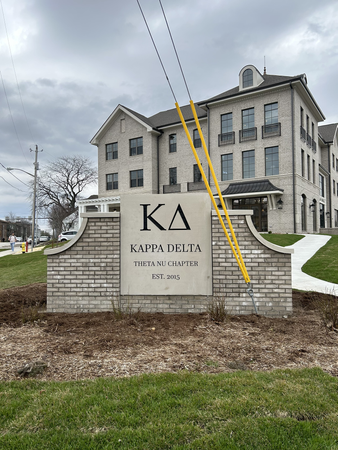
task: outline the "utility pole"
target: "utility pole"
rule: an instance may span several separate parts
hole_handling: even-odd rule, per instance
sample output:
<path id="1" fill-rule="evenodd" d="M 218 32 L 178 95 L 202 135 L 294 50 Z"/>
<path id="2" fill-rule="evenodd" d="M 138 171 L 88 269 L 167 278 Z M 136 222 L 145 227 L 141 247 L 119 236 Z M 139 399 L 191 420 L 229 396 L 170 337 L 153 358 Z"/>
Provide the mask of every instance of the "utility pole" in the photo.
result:
<path id="1" fill-rule="evenodd" d="M 34 173 L 34 181 L 33 202 L 33 208 L 32 229 L 32 236 L 31 251 L 33 252 L 34 245 L 35 241 L 35 229 L 36 209 L 36 201 L 37 181 L 37 170 L 39 169 L 38 164 L 38 145 L 36 145 L 35 152 Z M 30 149 L 31 152 L 35 150 Z M 41 152 L 43 151 L 42 149 Z"/>

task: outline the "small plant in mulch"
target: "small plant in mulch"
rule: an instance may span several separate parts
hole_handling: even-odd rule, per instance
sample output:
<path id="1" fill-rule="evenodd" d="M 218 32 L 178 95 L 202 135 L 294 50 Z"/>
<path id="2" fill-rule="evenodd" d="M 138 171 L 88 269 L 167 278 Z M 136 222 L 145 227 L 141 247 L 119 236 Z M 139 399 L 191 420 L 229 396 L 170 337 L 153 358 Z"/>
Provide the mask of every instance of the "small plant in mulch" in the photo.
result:
<path id="1" fill-rule="evenodd" d="M 323 324 L 326 329 L 331 331 L 338 332 L 338 297 L 333 294 L 320 295 L 314 292 L 312 298 L 312 303 L 315 309 L 319 312 L 321 320 Z"/>
<path id="2" fill-rule="evenodd" d="M 132 322 L 136 321 L 140 314 L 140 308 L 136 311 L 132 309 L 132 308 L 129 304 L 124 307 L 121 307 L 118 301 L 116 301 L 112 300 L 112 310 L 114 318 L 114 320 L 119 321 L 127 319 L 134 321 Z"/>
<path id="3" fill-rule="evenodd" d="M 214 321 L 215 323 L 219 323 L 224 322 L 227 318 L 229 313 L 228 312 L 226 308 L 226 303 L 224 298 L 220 297 L 218 298 L 216 297 L 209 301 L 209 302 L 207 306 L 207 312 L 209 316 L 210 320 Z"/>
<path id="4" fill-rule="evenodd" d="M 229 366 L 227 367 L 233 370 L 240 370 L 245 371 L 243 370 L 248 370 L 248 366 L 242 361 L 236 360 L 232 361 L 230 361 L 225 365 Z"/>
<path id="5" fill-rule="evenodd" d="M 39 312 L 39 306 L 37 303 L 36 305 L 30 306 L 26 308 L 23 307 L 21 311 L 21 319 L 23 324 L 28 323 L 34 323 L 38 322 L 41 318 L 41 314 Z"/>
<path id="6" fill-rule="evenodd" d="M 47 366 L 45 362 L 37 360 L 38 361 L 34 361 L 26 363 L 21 367 L 17 370 L 18 375 L 23 378 L 26 377 L 34 378 L 38 375 L 43 373 Z"/>

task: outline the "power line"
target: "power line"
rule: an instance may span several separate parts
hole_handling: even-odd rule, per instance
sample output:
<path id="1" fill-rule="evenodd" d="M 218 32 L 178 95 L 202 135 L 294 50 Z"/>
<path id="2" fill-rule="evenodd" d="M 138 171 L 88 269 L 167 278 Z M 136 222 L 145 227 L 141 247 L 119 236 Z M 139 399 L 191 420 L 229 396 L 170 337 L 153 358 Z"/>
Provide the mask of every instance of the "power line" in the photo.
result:
<path id="1" fill-rule="evenodd" d="M 19 145 L 26 161 L 28 164 L 28 161 L 22 147 L 21 142 L 19 138 L 18 132 L 16 127 L 10 106 L 7 94 L 5 87 L 4 81 L 2 76 L 2 72 L 0 71 L 1 78 L 4 92 L 5 94 L 6 99 L 8 108 L 12 122 Z"/>
<path id="2" fill-rule="evenodd" d="M 181 72 L 187 91 L 189 98 L 189 100 L 191 100 L 191 96 L 189 90 L 186 80 L 181 64 L 172 35 L 167 19 L 165 13 L 161 0 L 159 0 L 159 1 L 163 14 L 167 27 L 172 43 L 176 56 Z"/>
<path id="3" fill-rule="evenodd" d="M 161 58 L 157 48 L 154 40 L 147 22 L 139 1 L 140 0 L 137 0 L 137 2 L 144 20 L 145 24 L 147 28 L 154 47 L 158 57 L 163 70 L 168 83 L 173 96 L 175 101 L 176 104 L 177 102 L 176 97 L 170 82 L 168 76 Z"/>
<path id="4" fill-rule="evenodd" d="M 11 171 L 7 170 L 7 169 L 0 161 L 0 165 L 9 173 L 15 178 L 19 181 L 26 186 L 30 188 L 30 186 L 25 183 L 13 174 Z"/>
<path id="5" fill-rule="evenodd" d="M 26 121 L 27 127 L 29 131 L 31 138 L 32 142 L 34 142 L 29 124 L 26 113 L 19 85 L 13 57 L 10 44 L 5 17 L 2 1 L 3 0 L 0 0 L 5 29 L 11 60 L 18 90 L 21 102 L 22 107 Z"/>
<path id="6" fill-rule="evenodd" d="M 1 176 L 0 175 L 0 179 L 1 177 L 7 184 L 13 188 L 19 190 L 17 191 L 24 192 L 24 193 L 26 192 L 16 187 L 11 184 Z"/>

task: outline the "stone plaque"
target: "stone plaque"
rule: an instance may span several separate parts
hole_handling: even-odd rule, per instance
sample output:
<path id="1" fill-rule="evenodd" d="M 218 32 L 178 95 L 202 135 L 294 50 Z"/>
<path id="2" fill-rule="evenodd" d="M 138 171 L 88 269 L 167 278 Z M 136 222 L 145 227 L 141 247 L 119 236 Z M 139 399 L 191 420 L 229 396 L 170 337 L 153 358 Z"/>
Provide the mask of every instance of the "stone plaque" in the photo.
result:
<path id="1" fill-rule="evenodd" d="M 197 194 L 137 195 L 126 195 L 121 197 L 121 295 L 212 295 L 211 226 L 211 204 L 208 194 Z"/>

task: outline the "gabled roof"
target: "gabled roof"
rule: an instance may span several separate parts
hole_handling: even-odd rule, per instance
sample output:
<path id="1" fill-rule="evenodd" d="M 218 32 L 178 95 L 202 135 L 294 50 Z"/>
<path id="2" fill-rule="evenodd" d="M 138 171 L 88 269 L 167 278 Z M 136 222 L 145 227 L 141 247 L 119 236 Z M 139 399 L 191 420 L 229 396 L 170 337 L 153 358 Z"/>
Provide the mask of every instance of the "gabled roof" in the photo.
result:
<path id="1" fill-rule="evenodd" d="M 148 118 L 152 123 L 155 128 L 160 128 L 180 123 L 180 119 L 176 108 L 174 108 L 169 110 L 160 112 Z M 193 120 L 193 114 L 190 105 L 186 105 L 180 108 L 184 118 L 186 122 Z M 207 117 L 206 111 L 202 109 L 196 104 L 195 106 L 197 115 L 199 119 Z"/>
<path id="2" fill-rule="evenodd" d="M 122 105 L 118 105 L 113 112 L 108 118 L 91 140 L 90 143 L 97 146 L 101 135 L 103 135 L 115 120 L 118 115 L 121 111 L 133 118 L 146 127 L 148 132 L 153 131 L 161 134 L 161 129 L 169 126 L 181 123 L 177 110 L 175 108 L 165 111 L 160 112 L 148 118 L 133 110 Z M 180 108 L 186 122 L 194 120 L 190 105 L 186 105 Z M 199 119 L 207 117 L 207 113 L 197 105 L 195 105 L 197 115 Z"/>
<path id="3" fill-rule="evenodd" d="M 258 180 L 256 181 L 242 182 L 236 183 L 232 183 L 222 192 L 222 196 L 230 196 L 243 194 L 262 193 L 281 193 L 285 190 L 275 187 L 269 180 Z"/>
<path id="4" fill-rule="evenodd" d="M 262 75 L 264 79 L 263 83 L 258 86 L 251 89 L 247 89 L 244 91 L 240 91 L 239 86 L 237 86 L 229 90 L 208 99 L 197 103 L 201 105 L 232 97 L 238 95 L 245 94 L 259 90 L 265 89 L 269 87 L 276 86 L 282 84 L 289 83 L 294 80 L 298 80 L 304 75 L 299 75 L 294 77 L 286 76 L 269 75 L 265 74 L 266 75 Z"/>
<path id="5" fill-rule="evenodd" d="M 318 133 L 325 143 L 332 143 L 334 139 L 335 135 L 337 131 L 338 123 L 332 123 L 334 124 L 330 124 L 319 126 L 318 129 Z"/>
<path id="6" fill-rule="evenodd" d="M 261 84 L 250 89 L 240 90 L 238 85 L 235 87 L 222 93 L 203 101 L 198 102 L 198 105 L 202 107 L 208 104 L 232 98 L 238 96 L 245 95 L 266 89 L 272 88 L 297 82 L 301 84 L 307 93 L 316 109 L 323 120 L 326 119 L 324 115 L 317 104 L 308 87 L 307 86 L 307 82 L 306 75 L 302 74 L 294 76 L 287 76 L 271 75 L 265 74 L 261 76 L 265 79 Z"/>

